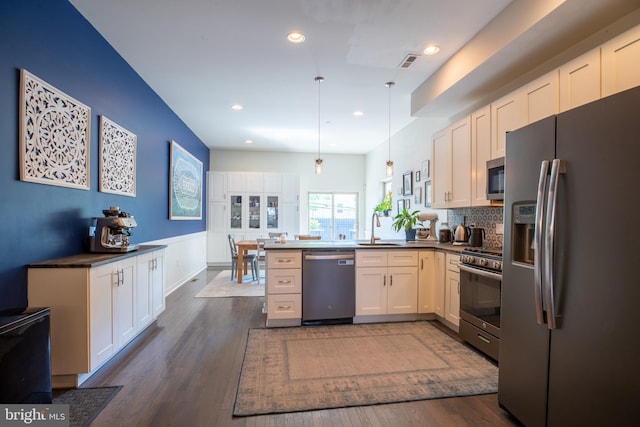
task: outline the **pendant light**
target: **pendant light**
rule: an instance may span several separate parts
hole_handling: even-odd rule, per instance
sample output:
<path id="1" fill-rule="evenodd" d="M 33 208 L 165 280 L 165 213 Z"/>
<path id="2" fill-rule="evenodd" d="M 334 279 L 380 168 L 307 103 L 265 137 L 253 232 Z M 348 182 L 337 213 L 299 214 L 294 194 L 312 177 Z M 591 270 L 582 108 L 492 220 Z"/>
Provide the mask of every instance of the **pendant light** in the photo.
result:
<path id="1" fill-rule="evenodd" d="M 320 103 L 320 84 L 324 81 L 324 77 L 320 76 L 316 76 L 314 80 L 318 83 L 318 156 L 315 162 L 315 174 L 320 175 L 322 172 L 322 165 L 323 161 L 320 157 L 320 129 L 321 125 L 320 108 L 321 104 Z"/>
<path id="2" fill-rule="evenodd" d="M 396 84 L 392 80 L 384 84 L 389 88 L 388 111 L 389 109 L 388 127 L 389 125 L 388 134 L 389 156 L 386 165 L 386 176 L 393 176 L 393 162 L 391 159 L 391 88 Z"/>

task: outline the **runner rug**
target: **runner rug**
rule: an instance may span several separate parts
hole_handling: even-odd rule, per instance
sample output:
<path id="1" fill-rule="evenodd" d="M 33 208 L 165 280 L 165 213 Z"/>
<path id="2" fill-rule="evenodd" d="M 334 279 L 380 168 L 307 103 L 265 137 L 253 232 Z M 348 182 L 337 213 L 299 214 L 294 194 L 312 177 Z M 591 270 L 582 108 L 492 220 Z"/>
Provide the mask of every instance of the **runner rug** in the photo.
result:
<path id="1" fill-rule="evenodd" d="M 79 388 L 64 390 L 55 390 L 52 403 L 57 404 L 68 404 L 70 413 L 69 427 L 85 427 L 90 425 L 91 423 L 120 390 L 123 386 L 113 386 L 111 387 L 83 388 Z"/>
<path id="2" fill-rule="evenodd" d="M 260 282 L 251 280 L 251 275 L 244 276 L 243 283 L 238 284 L 236 279 L 231 280 L 231 270 L 223 270 L 202 289 L 195 297 L 200 298 L 232 297 L 245 296 L 265 296 L 265 280 L 262 276 Z"/>
<path id="3" fill-rule="evenodd" d="M 324 326 L 271 329 L 250 329 L 234 408 L 234 415 L 241 416 L 346 407 L 491 393 L 497 392 L 498 370 L 496 365 L 427 322 L 413 322 Z"/>

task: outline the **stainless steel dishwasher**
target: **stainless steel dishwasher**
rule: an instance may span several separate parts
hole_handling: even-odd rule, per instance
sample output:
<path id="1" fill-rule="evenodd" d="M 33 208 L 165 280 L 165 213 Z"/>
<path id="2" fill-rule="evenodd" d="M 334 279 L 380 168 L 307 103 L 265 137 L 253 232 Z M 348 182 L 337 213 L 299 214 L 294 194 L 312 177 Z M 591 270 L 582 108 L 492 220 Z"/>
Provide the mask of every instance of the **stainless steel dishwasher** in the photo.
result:
<path id="1" fill-rule="evenodd" d="M 351 250 L 309 250 L 303 251 L 302 282 L 302 323 L 307 325 L 316 324 L 352 323 L 355 312 L 355 252 Z"/>

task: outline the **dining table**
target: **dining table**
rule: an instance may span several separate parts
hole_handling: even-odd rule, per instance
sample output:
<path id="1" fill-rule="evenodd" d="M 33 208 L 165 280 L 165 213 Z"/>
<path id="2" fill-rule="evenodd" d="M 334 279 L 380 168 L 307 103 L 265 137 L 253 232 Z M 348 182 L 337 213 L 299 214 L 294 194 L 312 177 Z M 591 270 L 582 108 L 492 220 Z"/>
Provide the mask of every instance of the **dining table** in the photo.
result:
<path id="1" fill-rule="evenodd" d="M 243 257 L 251 250 L 257 250 L 257 240 L 241 240 L 236 242 L 236 246 L 238 255 L 237 270 L 237 283 L 240 284 L 243 282 L 243 275 L 248 273 L 247 267 L 243 261 Z"/>

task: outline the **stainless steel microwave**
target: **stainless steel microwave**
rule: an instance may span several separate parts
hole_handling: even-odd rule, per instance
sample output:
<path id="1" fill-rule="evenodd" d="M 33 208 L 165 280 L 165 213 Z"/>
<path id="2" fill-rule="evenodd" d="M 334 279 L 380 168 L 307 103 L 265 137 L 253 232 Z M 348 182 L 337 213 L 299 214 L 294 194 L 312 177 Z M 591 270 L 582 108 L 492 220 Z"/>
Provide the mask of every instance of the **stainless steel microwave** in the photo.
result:
<path id="1" fill-rule="evenodd" d="M 505 190 L 504 181 L 505 177 L 504 168 L 505 159 L 503 157 L 487 161 L 487 184 L 486 188 L 487 194 L 486 196 L 488 200 L 504 200 L 504 188 Z"/>

